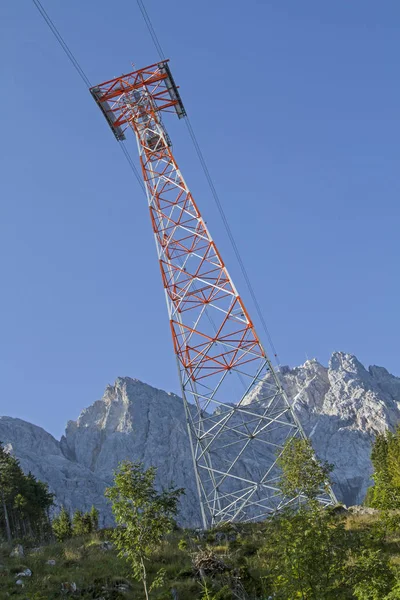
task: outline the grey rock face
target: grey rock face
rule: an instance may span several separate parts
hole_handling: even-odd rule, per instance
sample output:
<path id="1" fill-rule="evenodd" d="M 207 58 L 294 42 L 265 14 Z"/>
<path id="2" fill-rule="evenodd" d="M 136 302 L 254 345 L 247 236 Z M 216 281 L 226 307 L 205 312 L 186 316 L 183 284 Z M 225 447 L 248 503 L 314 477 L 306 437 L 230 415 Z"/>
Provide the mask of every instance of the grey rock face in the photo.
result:
<path id="1" fill-rule="evenodd" d="M 100 511 L 102 524 L 109 524 L 112 520 L 110 509 L 104 497 L 104 488 L 112 482 L 113 472 L 120 461 L 127 459 L 158 467 L 158 483 L 164 486 L 173 485 L 185 488 L 186 493 L 181 502 L 181 524 L 196 526 L 200 523 L 197 494 L 182 402 L 178 396 L 156 389 L 132 378 L 118 378 L 113 386 L 108 386 L 103 397 L 83 411 L 77 420 L 68 422 L 65 434 L 59 442 L 41 428 L 21 420 L 8 417 L 0 417 L 0 440 L 19 459 L 24 470 L 49 483 L 50 488 L 56 495 L 58 505 L 64 504 L 70 511 L 79 508 L 88 511 L 93 503 Z M 354 356 L 338 352 L 332 355 L 328 369 L 313 359 L 296 368 L 282 367 L 279 375 L 305 431 L 310 436 L 319 457 L 336 465 L 333 475 L 335 491 L 339 499 L 349 505 L 362 502 L 370 480 L 372 469 L 370 458 L 371 444 L 375 435 L 395 426 L 400 419 L 400 379 L 392 375 L 384 368 L 374 366 L 366 370 Z M 262 469 L 262 462 L 267 458 L 260 454 L 255 465 L 244 459 L 242 469 Z M 248 402 L 263 391 L 260 385 Z"/>
<path id="2" fill-rule="evenodd" d="M 185 495 L 181 501 L 181 510 L 184 523 L 198 523 L 199 517 L 196 486 L 193 475 L 193 465 L 187 432 L 182 400 L 178 396 L 156 389 L 137 380 L 126 378 L 118 378 L 113 386 L 108 386 L 102 399 L 83 411 L 76 422 L 70 421 L 67 426 L 65 436 L 60 440 L 64 454 L 88 469 L 97 476 L 105 480 L 112 480 L 112 474 L 120 461 L 127 459 L 143 462 L 146 468 L 152 465 L 157 467 L 158 483 L 166 487 L 172 485 L 185 488 Z"/>
<path id="3" fill-rule="evenodd" d="M 5 449 L 17 457 L 25 473 L 31 472 L 39 479 L 49 484 L 50 491 L 56 494 L 56 506 L 64 505 L 70 512 L 81 506 L 85 510 L 89 510 L 92 504 L 97 507 L 103 516 L 108 514 L 109 508 L 104 496 L 104 487 L 110 483 L 96 476 L 93 472 L 82 465 L 68 459 L 63 453 L 59 442 L 43 429 L 19 419 L 8 417 L 0 417 L 0 439 L 4 445 Z"/>
<path id="4" fill-rule="evenodd" d="M 400 419 L 400 379 L 392 375 L 380 367 L 370 367 L 368 372 L 354 356 L 337 351 L 332 356 L 327 369 L 314 360 L 308 361 L 301 367 L 293 369 L 285 368 L 281 374 L 282 382 L 292 400 L 295 410 L 306 433 L 311 439 L 318 456 L 335 465 L 333 475 L 334 489 L 339 500 L 348 505 L 361 503 L 364 499 L 367 488 L 371 483 L 372 465 L 370 459 L 371 445 L 376 435 L 396 426 Z"/>

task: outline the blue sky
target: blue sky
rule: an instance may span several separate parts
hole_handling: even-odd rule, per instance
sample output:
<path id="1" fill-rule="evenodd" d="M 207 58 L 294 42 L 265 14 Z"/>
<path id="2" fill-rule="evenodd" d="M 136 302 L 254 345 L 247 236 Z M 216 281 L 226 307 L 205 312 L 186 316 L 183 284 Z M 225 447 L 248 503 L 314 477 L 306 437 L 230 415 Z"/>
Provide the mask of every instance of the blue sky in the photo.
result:
<path id="1" fill-rule="evenodd" d="M 200 2 L 147 0 L 148 9 L 204 153 L 283 365 L 298 365 L 311 356 L 326 364 L 334 349 L 354 353 L 364 364 L 380 364 L 400 376 L 399 271 L 399 232 L 400 86 L 398 76 L 400 5 L 397 1 L 356 0 L 352 2 L 204 0 Z M 2 293 L 0 297 L 0 365 L 2 388 L 0 413 L 29 420 L 60 436 L 66 422 L 99 397 L 116 376 L 128 375 L 178 393 L 178 379 L 146 202 L 99 110 L 31 2 L 2 2 L 0 6 L 1 95 L 0 240 Z M 156 62 L 158 58 L 135 1 L 129 0 L 42 1 L 93 84 L 124 72 Z M 257 324 L 255 311 L 184 125 L 172 116 L 164 120 L 173 140 L 176 157 L 240 291 Z M 129 140 L 130 153 L 137 159 L 134 139 Z"/>

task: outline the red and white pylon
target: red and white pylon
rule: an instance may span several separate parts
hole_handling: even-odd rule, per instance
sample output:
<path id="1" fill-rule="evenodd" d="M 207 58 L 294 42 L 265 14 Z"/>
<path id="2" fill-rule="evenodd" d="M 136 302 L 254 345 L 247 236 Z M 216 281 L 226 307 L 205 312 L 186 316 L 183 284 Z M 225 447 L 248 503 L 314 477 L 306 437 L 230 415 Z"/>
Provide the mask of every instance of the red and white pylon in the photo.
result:
<path id="1" fill-rule="evenodd" d="M 136 136 L 162 279 L 165 291 L 174 348 L 176 354 L 204 528 L 222 521 L 259 519 L 299 499 L 283 498 L 277 485 L 279 474 L 276 464 L 286 441 L 291 437 L 304 435 L 276 373 L 258 337 L 253 324 L 174 158 L 169 138 L 161 119 L 161 113 L 172 112 L 184 118 L 185 111 L 166 60 L 93 87 L 91 92 L 118 140 L 124 139 L 126 128 L 132 128 Z M 321 495 L 320 501 L 327 504 L 335 501 L 334 494 Z"/>

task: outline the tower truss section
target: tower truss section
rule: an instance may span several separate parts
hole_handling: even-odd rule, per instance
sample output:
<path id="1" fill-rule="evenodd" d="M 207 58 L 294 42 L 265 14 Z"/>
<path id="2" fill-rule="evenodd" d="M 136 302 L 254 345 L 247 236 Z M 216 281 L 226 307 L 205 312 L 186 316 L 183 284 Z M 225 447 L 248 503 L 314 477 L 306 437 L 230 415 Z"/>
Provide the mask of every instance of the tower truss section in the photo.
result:
<path id="1" fill-rule="evenodd" d="M 167 60 L 116 78 L 91 88 L 91 92 L 117 139 L 123 140 L 128 129 L 135 132 L 168 310 L 174 349 L 177 362 L 204 528 L 230 520 L 258 520 L 302 498 L 283 498 L 278 487 L 279 472 L 277 461 L 288 439 L 304 434 L 278 377 L 262 345 L 249 315 L 173 155 L 170 139 L 163 124 L 162 115 L 171 111 L 182 119 L 186 114 Z M 320 501 L 327 504 L 335 501 L 334 494 L 321 492 Z"/>

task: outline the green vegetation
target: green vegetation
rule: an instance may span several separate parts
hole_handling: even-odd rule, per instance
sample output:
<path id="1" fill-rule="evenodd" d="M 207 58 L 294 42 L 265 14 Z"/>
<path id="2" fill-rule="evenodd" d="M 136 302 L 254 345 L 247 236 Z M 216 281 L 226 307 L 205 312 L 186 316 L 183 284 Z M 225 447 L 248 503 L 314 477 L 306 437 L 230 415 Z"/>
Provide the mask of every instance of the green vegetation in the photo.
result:
<path id="1" fill-rule="evenodd" d="M 91 511 L 84 513 L 80 510 L 76 510 L 72 519 L 64 506 L 58 515 L 52 520 L 52 528 L 54 536 L 59 543 L 65 541 L 73 536 L 82 536 L 97 531 L 99 514 L 97 509 L 92 505 Z"/>
<path id="2" fill-rule="evenodd" d="M 203 534 L 190 530 L 174 530 L 166 536 L 156 549 L 147 565 L 148 580 L 153 581 L 162 568 L 164 572 L 163 585 L 150 593 L 150 599 L 165 600 L 173 598 L 171 590 L 175 590 L 179 600 L 225 600 L 239 598 L 250 600 L 265 600 L 271 596 L 276 600 L 313 599 L 400 600 L 400 532 L 382 533 L 378 515 L 336 515 L 331 511 L 318 516 L 306 513 L 282 517 L 258 524 L 225 525 Z M 109 549 L 112 530 L 102 530 L 95 533 L 73 537 L 62 543 L 54 542 L 32 553 L 25 544 L 25 557 L 9 558 L 12 545 L 3 544 L 0 549 L 0 590 L 10 593 L 13 600 L 51 600 L 64 597 L 62 590 L 63 584 L 76 584 L 77 591 L 66 597 L 88 599 L 103 597 L 107 600 L 139 600 L 145 598 L 142 583 L 134 578 L 130 561 L 121 555 L 116 547 Z M 16 586 L 16 574 L 27 568 L 31 569 L 32 577 L 19 578 L 25 583 L 23 590 Z M 55 565 L 47 564 L 47 560 L 55 560 Z"/>
<path id="3" fill-rule="evenodd" d="M 33 540 L 24 539 L 25 556 L 9 557 L 13 545 L 5 541 L 0 547 L 0 588 L 6 596 L 18 600 L 50 600 L 63 597 L 112 600 L 135 600 L 147 598 L 151 600 L 267 600 L 400 600 L 400 514 L 396 500 L 400 481 L 398 456 L 399 432 L 377 437 L 373 452 L 375 486 L 369 496 L 380 510 L 352 512 L 339 507 L 323 508 L 315 501 L 316 493 L 327 485 L 331 466 L 316 461 L 310 443 L 300 440 L 288 443 L 287 454 L 278 461 L 282 470 L 281 488 L 289 493 L 302 493 L 307 500 L 295 509 L 288 510 L 261 523 L 247 524 L 226 524 L 207 532 L 177 529 L 173 520 L 181 490 L 173 489 L 160 492 L 154 488 L 155 469 L 144 470 L 141 464 L 124 462 L 116 474 L 114 486 L 107 490 L 118 525 L 116 529 L 96 531 L 99 516 L 93 506 L 89 514 L 76 511 L 72 519 L 64 509 L 52 524 L 57 540 L 32 550 Z M 31 576 L 18 576 L 25 587 L 16 584 L 16 575 L 27 569 L 33 571 Z"/>
<path id="4" fill-rule="evenodd" d="M 374 468 L 374 476 L 373 474 L 374 485 L 368 491 L 366 499 L 366 504 L 371 507 L 386 510 L 400 509 L 400 426 L 398 426 L 394 433 L 388 431 L 377 436 L 373 447 L 371 457 Z"/>
<path id="5" fill-rule="evenodd" d="M 98 511 L 93 505 L 90 512 L 83 513 L 79 510 L 76 510 L 73 516 L 72 523 L 72 535 L 77 536 L 85 535 L 97 530 L 98 526 Z"/>
<path id="6" fill-rule="evenodd" d="M 53 503 L 53 495 L 49 493 L 47 485 L 37 480 L 31 473 L 24 475 L 17 459 L 8 454 L 0 442 L 0 534 L 10 542 L 14 539 L 28 537 L 43 540 L 47 539 L 50 533 L 50 524 L 48 512 Z"/>
<path id="7" fill-rule="evenodd" d="M 298 438 L 292 438 L 285 446 L 282 454 L 278 459 L 278 466 L 281 468 L 283 475 L 280 482 L 280 488 L 283 494 L 289 497 L 294 497 L 299 494 L 303 494 L 309 501 L 313 501 L 321 491 L 327 491 L 330 484 L 329 480 L 329 476 L 334 466 L 326 462 L 318 462 L 315 458 L 314 451 L 310 441 Z"/>
<path id="8" fill-rule="evenodd" d="M 158 493 L 154 485 L 156 473 L 154 468 L 144 469 L 142 464 L 126 461 L 121 464 L 119 469 L 115 474 L 115 482 L 113 487 L 107 489 L 105 494 L 112 502 L 112 508 L 117 525 L 112 537 L 122 557 L 124 554 L 131 565 L 134 578 L 142 582 L 146 599 L 148 600 L 150 591 L 162 586 L 165 576 L 165 568 L 161 568 L 155 575 L 149 587 L 147 575 L 147 565 L 167 534 L 173 529 L 174 521 L 177 512 L 179 496 L 183 493 L 183 489 L 175 489 L 171 488 Z"/>
<path id="9" fill-rule="evenodd" d="M 72 527 L 70 515 L 63 506 L 58 516 L 53 519 L 52 526 L 54 535 L 57 541 L 62 542 L 68 540 L 72 535 Z"/>
<path id="10" fill-rule="evenodd" d="M 97 531 L 99 522 L 99 510 L 94 507 L 96 506 L 92 506 L 89 514 L 90 518 L 91 526 L 91 531 Z"/>

